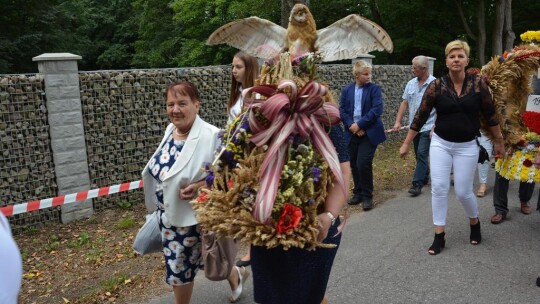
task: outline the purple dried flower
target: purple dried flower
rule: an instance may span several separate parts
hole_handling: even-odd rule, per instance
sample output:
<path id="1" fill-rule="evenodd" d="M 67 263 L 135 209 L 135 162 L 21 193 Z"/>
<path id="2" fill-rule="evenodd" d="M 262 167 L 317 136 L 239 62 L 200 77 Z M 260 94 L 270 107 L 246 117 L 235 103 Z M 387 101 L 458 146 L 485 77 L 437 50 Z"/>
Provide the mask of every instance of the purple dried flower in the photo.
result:
<path id="1" fill-rule="evenodd" d="M 214 172 L 210 170 L 209 170 L 209 174 L 208 175 L 205 179 L 206 184 L 208 188 L 212 188 L 211 187 L 213 184 L 215 177 Z"/>
<path id="2" fill-rule="evenodd" d="M 322 171 L 321 169 L 316 167 L 312 167 L 312 171 L 313 179 L 314 182 L 319 182 Z"/>

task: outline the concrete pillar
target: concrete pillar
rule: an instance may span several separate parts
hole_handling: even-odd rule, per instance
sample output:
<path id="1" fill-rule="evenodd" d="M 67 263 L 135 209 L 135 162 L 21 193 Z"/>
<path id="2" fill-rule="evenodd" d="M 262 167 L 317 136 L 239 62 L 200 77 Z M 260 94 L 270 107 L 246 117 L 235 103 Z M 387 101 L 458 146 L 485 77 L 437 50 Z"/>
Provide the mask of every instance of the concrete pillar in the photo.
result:
<path id="1" fill-rule="evenodd" d="M 362 54 L 356 58 L 352 59 L 352 64 L 356 63 L 357 61 L 362 60 L 372 65 L 374 64 L 372 62 L 375 57 L 374 55 L 366 54 Z"/>
<path id="2" fill-rule="evenodd" d="M 55 172 L 59 195 L 68 194 L 90 189 L 90 181 L 83 123 L 82 109 L 80 97 L 79 78 L 77 61 L 83 57 L 68 53 L 46 53 L 33 58 L 38 64 L 38 69 L 44 78 L 48 118 L 50 129 L 51 145 L 55 167 Z M 93 213 L 93 206 L 91 200 L 81 202 L 61 205 L 61 222 L 66 223 L 81 218 L 90 217 Z"/>
<path id="3" fill-rule="evenodd" d="M 434 67 L 434 63 L 436 60 L 436 58 L 430 57 L 425 56 L 428 58 L 429 64 L 429 71 L 431 75 L 433 75 Z"/>

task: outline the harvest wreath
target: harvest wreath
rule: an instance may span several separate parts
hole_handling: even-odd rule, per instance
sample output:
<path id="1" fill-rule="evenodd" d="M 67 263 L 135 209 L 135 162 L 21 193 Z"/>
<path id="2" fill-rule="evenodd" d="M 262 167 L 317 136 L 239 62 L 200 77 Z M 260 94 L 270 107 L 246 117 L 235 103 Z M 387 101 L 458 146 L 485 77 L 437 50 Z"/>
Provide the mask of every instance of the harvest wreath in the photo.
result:
<path id="1" fill-rule="evenodd" d="M 318 246 L 329 247 L 317 241 L 319 226 L 317 215 L 321 212 L 327 193 L 326 188 L 334 181 L 345 190 L 337 154 L 328 134 L 330 127 L 340 122 L 339 111 L 335 103 L 325 102 L 329 93 L 327 87 L 313 80 L 316 56 L 308 55 L 299 60 L 290 60 L 287 53 L 283 53 L 277 62 L 266 62 L 258 82 L 263 84 L 243 91 L 246 110 L 232 122 L 220 136 L 222 144 L 218 151 L 216 160 L 206 168 L 208 189 L 203 190 L 194 203 L 200 225 L 222 237 L 226 236 L 246 241 L 254 245 L 271 248 L 281 246 L 286 250 L 292 247 L 312 249 Z"/>
<path id="2" fill-rule="evenodd" d="M 540 182 L 540 172 L 532 164 L 540 145 L 540 112 L 525 111 L 528 97 L 531 91 L 531 78 L 540 66 L 540 46 L 533 44 L 523 44 L 514 48 L 509 52 L 505 52 L 502 56 L 493 58 L 487 65 L 482 68 L 480 75 L 486 77 L 493 96 L 493 99 L 505 142 L 507 154 L 497 159 L 495 167 L 496 171 L 503 177 L 510 180 L 518 180 L 524 182 Z"/>

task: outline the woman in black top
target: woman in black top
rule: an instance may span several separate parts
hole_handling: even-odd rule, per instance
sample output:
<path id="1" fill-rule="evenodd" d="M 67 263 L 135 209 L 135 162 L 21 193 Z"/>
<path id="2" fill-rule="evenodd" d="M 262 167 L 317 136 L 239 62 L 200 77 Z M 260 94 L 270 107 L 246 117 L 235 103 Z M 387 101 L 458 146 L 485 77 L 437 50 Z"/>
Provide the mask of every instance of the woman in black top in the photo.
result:
<path id="1" fill-rule="evenodd" d="M 495 139 L 493 143 L 496 154 L 504 155 L 504 149 L 502 137 L 491 95 L 485 80 L 475 75 L 466 75 L 465 69 L 469 62 L 470 49 L 468 43 L 458 40 L 448 43 L 445 50 L 446 62 L 449 73 L 431 83 L 427 89 L 405 140 L 400 149 L 400 153 L 403 158 L 408 152 L 410 144 L 429 116 L 431 110 L 435 107 L 437 116 L 430 148 L 430 157 L 432 192 L 432 206 L 433 220 L 435 227 L 435 240 L 427 252 L 432 255 L 438 254 L 445 245 L 445 230 L 450 182 L 450 174 L 453 168 L 455 193 L 462 205 L 470 222 L 471 231 L 470 236 L 470 244 L 477 245 L 481 242 L 480 223 L 478 217 L 478 207 L 476 197 L 473 191 L 473 182 L 478 158 L 479 148 L 476 139 L 480 134 L 480 114 L 484 117 Z"/>

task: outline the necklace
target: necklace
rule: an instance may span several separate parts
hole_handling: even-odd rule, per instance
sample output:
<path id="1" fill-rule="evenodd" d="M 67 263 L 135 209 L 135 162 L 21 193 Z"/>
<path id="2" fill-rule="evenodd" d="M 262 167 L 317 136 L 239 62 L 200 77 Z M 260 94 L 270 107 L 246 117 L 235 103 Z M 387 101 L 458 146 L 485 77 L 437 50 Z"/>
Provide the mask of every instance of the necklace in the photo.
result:
<path id="1" fill-rule="evenodd" d="M 179 133 L 177 128 L 175 128 L 174 133 L 178 136 L 183 137 L 189 134 L 189 133 L 191 129 L 190 128 L 187 132 L 183 133 Z"/>

